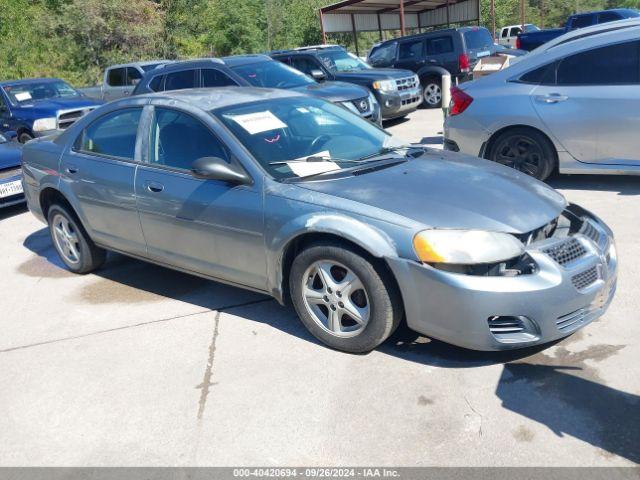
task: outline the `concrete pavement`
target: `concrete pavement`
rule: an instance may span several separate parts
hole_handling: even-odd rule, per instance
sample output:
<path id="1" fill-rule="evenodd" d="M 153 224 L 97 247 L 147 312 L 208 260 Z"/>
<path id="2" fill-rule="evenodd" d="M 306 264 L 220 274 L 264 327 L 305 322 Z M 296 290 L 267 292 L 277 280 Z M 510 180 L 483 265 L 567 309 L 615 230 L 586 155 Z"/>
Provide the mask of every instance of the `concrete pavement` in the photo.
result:
<path id="1" fill-rule="evenodd" d="M 320 346 L 301 325 L 291 309 L 282 308 L 268 298 L 115 255 L 98 273 L 81 277 L 67 273 L 56 258 L 46 230 L 27 212 L 17 207 L 0 213 L 0 451 L 1 466 L 45 465 L 66 466 L 302 465 L 475 466 L 621 466 L 640 462 L 640 297 L 637 293 L 640 270 L 640 244 L 637 240 L 640 203 L 640 177 L 570 177 L 551 181 L 569 198 L 600 215 L 616 232 L 621 267 L 618 295 L 606 317 L 550 348 L 509 354 L 485 354 L 465 351 L 424 338 L 403 329 L 378 350 L 362 357 L 339 353 Z M 440 112 L 421 110 L 388 128 L 405 139 L 439 145 L 442 126 Z"/>

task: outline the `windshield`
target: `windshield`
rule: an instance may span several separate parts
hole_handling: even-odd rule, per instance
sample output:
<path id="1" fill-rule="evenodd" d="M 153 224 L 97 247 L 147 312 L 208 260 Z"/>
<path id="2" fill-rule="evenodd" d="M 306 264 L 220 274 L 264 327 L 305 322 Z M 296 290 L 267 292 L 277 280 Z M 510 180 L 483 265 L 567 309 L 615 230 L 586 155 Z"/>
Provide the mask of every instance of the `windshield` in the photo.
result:
<path id="1" fill-rule="evenodd" d="M 540 28 L 536 26 L 531 24 L 528 24 L 524 26 L 524 32 L 527 33 L 531 32 L 540 31 Z"/>
<path id="2" fill-rule="evenodd" d="M 29 103 L 35 101 L 53 98 L 67 98 L 80 97 L 79 93 L 64 81 L 59 80 L 57 81 L 47 81 L 16 84 L 2 87 L 13 105 L 17 105 L 23 103 Z"/>
<path id="3" fill-rule="evenodd" d="M 485 49 L 490 47 L 494 44 L 493 40 L 489 31 L 483 28 L 479 28 L 471 30 L 464 32 L 464 38 L 467 49 L 470 50 Z"/>
<path id="4" fill-rule="evenodd" d="M 263 101 L 215 110 L 211 112 L 224 123 L 262 166 L 276 179 L 295 178 L 354 167 L 355 163 L 365 157 L 374 156 L 396 142 L 391 136 L 371 123 L 341 107 L 325 101 L 309 97 L 293 97 Z"/>
<path id="5" fill-rule="evenodd" d="M 317 83 L 303 73 L 293 69 L 277 61 L 264 61 L 262 62 L 249 64 L 232 67 L 232 70 L 246 80 L 252 85 L 256 87 L 271 88 L 284 88 L 282 89 L 294 88 Z"/>
<path id="6" fill-rule="evenodd" d="M 320 59 L 326 68 L 333 72 L 346 72 L 371 68 L 370 66 L 354 55 L 344 50 L 331 50 L 329 51 L 324 51 L 318 54 Z"/>

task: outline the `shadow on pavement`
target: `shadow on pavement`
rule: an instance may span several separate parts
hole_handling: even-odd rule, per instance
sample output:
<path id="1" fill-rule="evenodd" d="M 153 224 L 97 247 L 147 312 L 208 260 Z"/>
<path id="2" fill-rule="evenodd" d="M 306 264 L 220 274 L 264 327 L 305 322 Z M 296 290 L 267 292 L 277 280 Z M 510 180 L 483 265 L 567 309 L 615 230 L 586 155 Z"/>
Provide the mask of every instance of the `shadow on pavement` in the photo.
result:
<path id="1" fill-rule="evenodd" d="M 444 139 L 442 135 L 437 135 L 439 136 L 426 137 L 422 138 L 418 143 L 424 145 L 443 145 L 444 143 Z"/>
<path id="2" fill-rule="evenodd" d="M 616 176 L 612 175 L 556 175 L 548 180 L 548 184 L 554 188 L 558 189 L 615 192 L 623 196 L 640 194 L 640 177 L 637 176 L 623 175 Z"/>
<path id="3" fill-rule="evenodd" d="M 24 204 L 20 204 L 8 207 L 2 208 L 0 210 L 0 221 L 9 218 L 22 214 L 28 211 L 26 204 L 22 203 Z"/>
<path id="4" fill-rule="evenodd" d="M 502 402 L 503 407 L 537 422 L 545 425 L 560 437 L 568 435 L 636 463 L 640 463 L 640 397 L 635 395 L 617 390 L 585 378 L 579 376 L 585 372 L 579 367 L 546 365 L 521 363 L 505 365 L 495 393 Z"/>

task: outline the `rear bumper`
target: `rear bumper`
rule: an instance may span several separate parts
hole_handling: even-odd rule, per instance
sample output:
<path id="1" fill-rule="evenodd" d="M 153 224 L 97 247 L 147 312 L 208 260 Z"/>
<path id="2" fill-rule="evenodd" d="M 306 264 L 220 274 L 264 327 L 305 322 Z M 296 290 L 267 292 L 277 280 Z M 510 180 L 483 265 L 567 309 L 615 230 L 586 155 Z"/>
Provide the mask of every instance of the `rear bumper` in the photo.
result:
<path id="1" fill-rule="evenodd" d="M 483 157 L 483 153 L 484 147 L 492 135 L 471 116 L 463 114 L 452 116 L 446 116 L 444 124 L 444 141 L 445 149 L 475 156 Z"/>
<path id="2" fill-rule="evenodd" d="M 417 332 L 459 346 L 476 350 L 490 351 L 512 349 L 547 343 L 567 336 L 603 315 L 612 301 L 616 289 L 617 269 L 617 257 L 612 233 L 600 220 L 589 215 L 589 223 L 598 233 L 598 241 L 582 233 L 573 236 L 587 251 L 582 257 L 563 266 L 546 253 L 550 240 L 529 248 L 528 252 L 538 266 L 536 273 L 514 277 L 482 277 L 449 273 L 413 261 L 401 259 L 387 259 L 402 292 L 408 326 Z M 496 323 L 503 319 L 514 319 L 520 326 L 510 333 Z"/>

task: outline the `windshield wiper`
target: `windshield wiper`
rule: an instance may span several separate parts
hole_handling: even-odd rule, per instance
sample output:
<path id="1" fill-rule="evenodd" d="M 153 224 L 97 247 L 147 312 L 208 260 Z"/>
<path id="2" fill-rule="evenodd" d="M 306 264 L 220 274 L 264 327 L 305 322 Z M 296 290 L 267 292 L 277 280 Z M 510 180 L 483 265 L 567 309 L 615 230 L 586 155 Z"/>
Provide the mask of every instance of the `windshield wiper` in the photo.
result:
<path id="1" fill-rule="evenodd" d="M 376 168 L 377 165 L 380 168 L 388 167 L 407 162 L 407 159 L 387 158 L 385 159 L 377 159 L 365 161 L 357 160 L 349 160 L 350 163 L 365 164 L 361 166 L 356 166 L 346 169 L 333 170 L 311 174 L 299 177 L 293 177 L 282 180 L 287 183 L 303 180 L 308 180 L 317 177 L 333 174 L 343 174 L 345 173 L 354 175 L 361 171 L 365 171 L 369 168 Z M 373 163 L 375 165 L 369 165 Z"/>
<path id="2" fill-rule="evenodd" d="M 409 145 L 402 145 L 404 146 L 385 147 L 381 148 L 378 152 L 373 153 L 360 158 L 359 161 L 364 161 L 374 159 L 381 156 L 387 155 L 393 153 L 397 153 L 404 150 L 415 149 L 423 149 L 419 146 Z"/>

